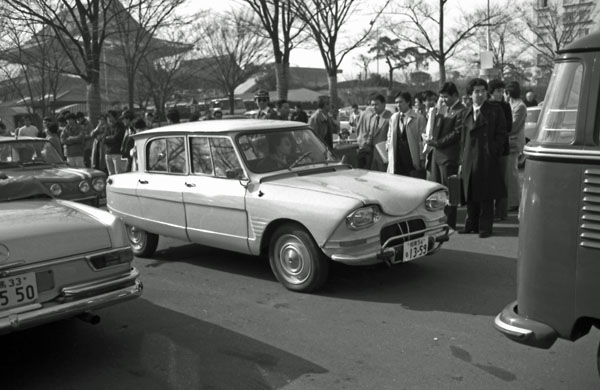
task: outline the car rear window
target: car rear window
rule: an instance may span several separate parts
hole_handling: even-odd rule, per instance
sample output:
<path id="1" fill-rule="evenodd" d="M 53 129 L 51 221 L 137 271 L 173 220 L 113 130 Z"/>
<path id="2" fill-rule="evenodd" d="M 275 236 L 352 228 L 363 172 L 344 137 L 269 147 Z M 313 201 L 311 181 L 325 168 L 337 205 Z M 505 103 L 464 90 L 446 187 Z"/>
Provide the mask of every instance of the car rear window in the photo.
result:
<path id="1" fill-rule="evenodd" d="M 167 138 L 158 138 L 150 141 L 147 146 L 147 170 L 152 172 L 187 173 L 186 153 L 184 137 L 169 137 Z"/>
<path id="2" fill-rule="evenodd" d="M 557 63 L 551 78 L 541 115 L 541 121 L 537 135 L 536 140 L 543 144 L 569 144 L 574 141 L 577 122 L 577 118 L 583 79 L 583 65 L 578 62 L 564 62 L 562 63 Z"/>

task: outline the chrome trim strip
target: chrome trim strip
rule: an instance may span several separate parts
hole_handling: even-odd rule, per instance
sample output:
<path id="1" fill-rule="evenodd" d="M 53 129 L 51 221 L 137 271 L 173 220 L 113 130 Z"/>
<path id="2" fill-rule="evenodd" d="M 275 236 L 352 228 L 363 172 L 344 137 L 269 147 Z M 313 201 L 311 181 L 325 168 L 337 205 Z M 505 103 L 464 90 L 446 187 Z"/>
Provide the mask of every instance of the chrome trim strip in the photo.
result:
<path id="1" fill-rule="evenodd" d="M 76 298 L 77 295 L 84 294 L 88 294 L 96 290 L 100 290 L 132 282 L 139 276 L 139 271 L 133 266 L 127 275 L 120 276 L 116 280 L 114 277 L 108 278 L 98 281 L 94 281 L 74 286 L 65 287 L 61 289 L 61 296 L 69 298 Z"/>
<path id="2" fill-rule="evenodd" d="M 526 156 L 547 157 L 561 158 L 568 159 L 588 159 L 600 161 L 600 150 L 590 150 L 568 149 L 550 149 L 543 147 L 539 146 L 535 147 L 529 146 L 525 146 L 524 153 Z"/>
<path id="3" fill-rule="evenodd" d="M 0 277 L 5 277 L 22 272 L 33 271 L 37 270 L 37 269 L 49 267 L 75 261 L 80 261 L 85 259 L 89 256 L 95 256 L 104 254 L 112 251 L 121 250 L 127 250 L 131 248 L 128 246 L 113 249 L 112 248 L 108 250 L 104 249 L 93 253 L 70 256 L 64 258 L 48 260 L 43 261 L 39 263 L 31 264 L 16 268 L 11 268 L 10 270 L 0 271 Z"/>
<path id="4" fill-rule="evenodd" d="M 529 336 L 533 333 L 532 330 L 527 329 L 514 326 L 506 323 L 501 320 L 501 314 L 498 314 L 495 318 L 494 323 L 496 327 L 509 334 L 520 339 L 523 339 Z"/>

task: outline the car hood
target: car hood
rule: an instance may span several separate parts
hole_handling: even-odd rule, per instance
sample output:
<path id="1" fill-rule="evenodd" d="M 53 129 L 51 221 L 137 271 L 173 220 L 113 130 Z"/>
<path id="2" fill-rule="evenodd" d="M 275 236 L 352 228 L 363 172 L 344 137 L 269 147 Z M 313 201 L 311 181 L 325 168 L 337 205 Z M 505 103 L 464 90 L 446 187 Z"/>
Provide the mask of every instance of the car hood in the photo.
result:
<path id="1" fill-rule="evenodd" d="M 94 170 L 88 169 L 81 169 L 66 167 L 37 166 L 35 167 L 31 167 L 8 169 L 2 170 L 8 177 L 28 176 L 32 176 L 43 182 L 51 181 L 54 182 L 71 182 L 90 178 L 98 175 L 93 174 Z"/>
<path id="2" fill-rule="evenodd" d="M 270 181 L 269 184 L 314 191 L 334 195 L 354 198 L 366 204 L 379 204 L 383 211 L 390 215 L 399 216 L 407 214 L 423 204 L 424 200 L 433 192 L 445 188 L 436 183 L 404 176 L 387 174 L 387 173 L 355 169 L 282 178 L 278 180 Z"/>
<path id="3" fill-rule="evenodd" d="M 112 247 L 108 228 L 103 223 L 75 207 L 70 207 L 69 202 L 65 202 L 45 199 L 46 200 L 19 200 L 0 203 L 0 259 L 0 267 L 3 263 L 24 260 L 27 264 L 79 254 Z M 7 248 L 10 256 L 8 260 L 2 258 L 2 245 Z"/>

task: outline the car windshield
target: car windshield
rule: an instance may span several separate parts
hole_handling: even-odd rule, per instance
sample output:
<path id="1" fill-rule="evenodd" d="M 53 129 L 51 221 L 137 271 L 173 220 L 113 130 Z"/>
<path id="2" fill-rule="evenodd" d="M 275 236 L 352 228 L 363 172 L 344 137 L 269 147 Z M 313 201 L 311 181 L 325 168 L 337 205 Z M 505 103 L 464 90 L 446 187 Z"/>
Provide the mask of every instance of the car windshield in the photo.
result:
<path id="1" fill-rule="evenodd" d="M 50 142 L 42 140 L 23 140 L 21 141 L 12 141 L 0 143 L 0 168 L 14 167 L 32 165 L 59 164 L 64 162 L 53 145 Z"/>
<path id="2" fill-rule="evenodd" d="M 246 162 L 248 169 L 256 173 L 265 173 L 285 169 L 291 170 L 295 167 L 304 165 L 329 163 L 338 161 L 311 129 L 303 129 L 301 130 L 280 130 L 271 132 L 249 133 L 241 135 L 237 139 L 238 146 Z"/>

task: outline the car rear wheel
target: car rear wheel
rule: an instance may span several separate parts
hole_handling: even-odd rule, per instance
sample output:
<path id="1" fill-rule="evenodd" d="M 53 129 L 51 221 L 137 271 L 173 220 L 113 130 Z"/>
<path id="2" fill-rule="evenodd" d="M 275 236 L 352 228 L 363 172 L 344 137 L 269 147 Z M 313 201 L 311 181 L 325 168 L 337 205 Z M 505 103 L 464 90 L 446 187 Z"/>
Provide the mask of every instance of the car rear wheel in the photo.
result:
<path id="1" fill-rule="evenodd" d="M 296 224 L 285 224 L 277 229 L 271 239 L 269 249 L 269 257 L 271 268 L 277 279 L 281 283 L 289 290 L 300 292 L 311 292 L 321 287 L 326 281 L 329 270 L 329 260 L 322 252 L 310 234 L 303 228 Z"/>
<path id="2" fill-rule="evenodd" d="M 128 238 L 133 252 L 135 256 L 142 257 L 151 257 L 154 253 L 157 247 L 158 243 L 159 236 L 155 234 L 147 232 L 141 229 L 134 226 L 126 225 L 127 232 Z"/>

